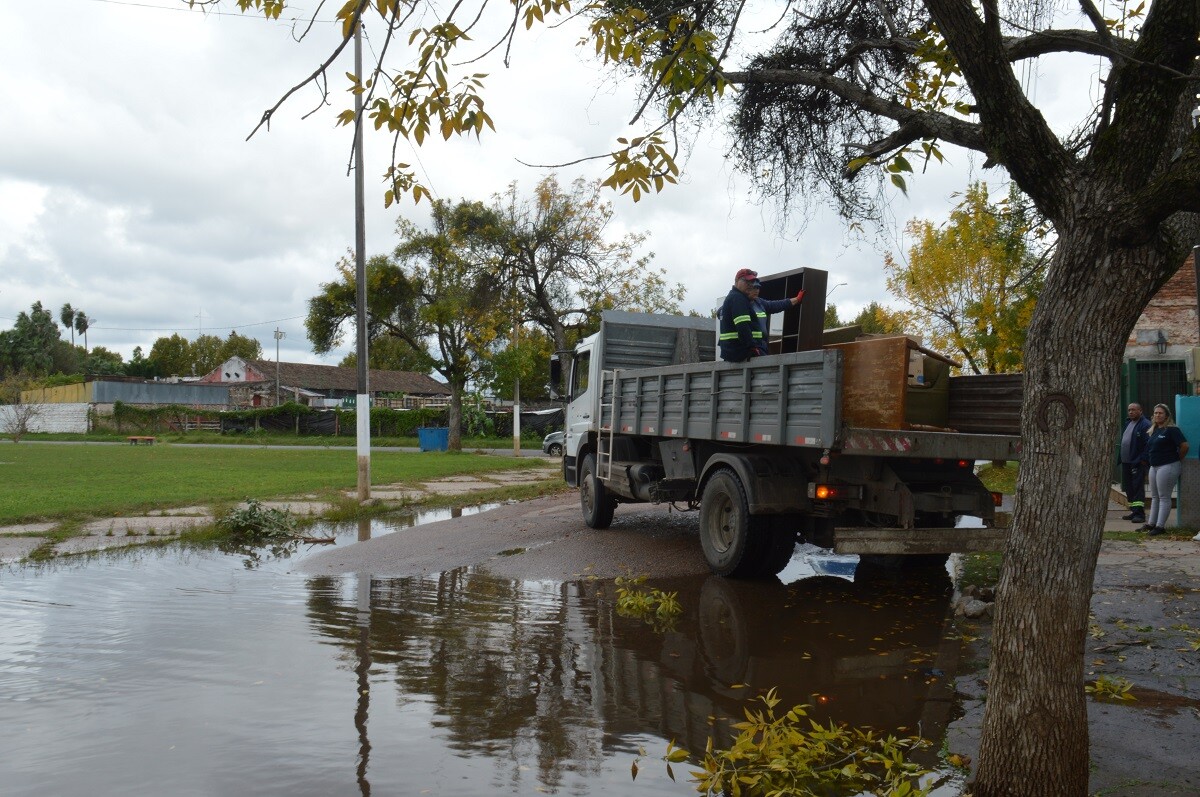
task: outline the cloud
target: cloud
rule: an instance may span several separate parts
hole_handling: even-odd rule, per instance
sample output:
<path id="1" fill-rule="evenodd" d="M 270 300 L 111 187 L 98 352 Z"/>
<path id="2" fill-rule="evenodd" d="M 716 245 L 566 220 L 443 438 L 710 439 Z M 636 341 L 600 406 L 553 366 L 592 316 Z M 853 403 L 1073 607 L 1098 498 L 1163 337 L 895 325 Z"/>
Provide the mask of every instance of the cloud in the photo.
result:
<path id="1" fill-rule="evenodd" d="M 303 89 L 248 141 L 244 138 L 282 94 L 305 78 L 326 55 L 333 27 L 323 22 L 300 44 L 289 26 L 235 13 L 202 15 L 169 0 L 148 0 L 140 4 L 78 3 L 54 8 L 25 2 L 7 7 L 0 39 L 8 70 L 0 88 L 0 212 L 0 329 L 36 300 L 56 309 L 67 301 L 97 320 L 88 341 L 130 355 L 135 345 L 147 349 L 160 334 L 238 331 L 258 338 L 268 350 L 276 324 L 288 334 L 281 351 L 285 360 L 320 361 L 308 348 L 302 321 L 307 303 L 354 240 L 353 182 L 347 172 L 352 132 L 335 124 L 335 113 L 349 102 L 343 90 L 348 57 L 330 69 L 331 105 L 302 120 L 320 101 L 314 89 Z M 750 264 L 764 274 L 804 266 L 828 269 L 840 311 L 853 313 L 872 300 L 887 302 L 877 251 L 852 240 L 842 223 L 819 207 L 807 226 L 780 220 L 773 207 L 758 204 L 748 184 L 725 159 L 728 143 L 720 124 L 711 124 L 692 141 L 682 185 L 639 203 L 613 193 L 617 230 L 648 231 L 655 264 L 688 288 L 686 308 L 708 312 L 727 291 L 735 268 Z M 562 164 L 603 153 L 627 130 L 635 104 L 634 86 L 574 47 L 578 29 L 523 32 L 507 70 L 490 61 L 485 96 L 499 132 L 474 140 L 433 141 L 419 151 L 400 151 L 441 198 L 487 199 L 514 181 L 529 189 L 549 170 L 520 164 Z M 368 254 L 390 251 L 399 214 L 424 224 L 428 206 L 382 208 L 382 174 L 392 146 L 386 135 L 371 134 L 365 144 Z M 949 194 L 964 187 L 973 165 L 966 153 L 952 153 L 953 166 L 913 179 L 912 198 L 897 197 L 892 211 L 900 225 L 911 216 L 944 218 Z M 560 180 L 603 177 L 602 159 L 560 168 Z M 368 25 L 368 47 L 382 47 L 381 33 Z"/>

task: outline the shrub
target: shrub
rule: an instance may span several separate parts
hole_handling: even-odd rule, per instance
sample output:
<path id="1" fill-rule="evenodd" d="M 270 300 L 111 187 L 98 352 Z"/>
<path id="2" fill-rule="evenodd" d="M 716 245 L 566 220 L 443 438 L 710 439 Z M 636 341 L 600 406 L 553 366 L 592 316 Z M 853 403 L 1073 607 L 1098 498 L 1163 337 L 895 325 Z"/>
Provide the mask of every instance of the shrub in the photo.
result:
<path id="1" fill-rule="evenodd" d="M 806 719 L 808 706 L 796 706 L 777 718 L 774 710 L 780 701 L 774 689 L 756 699 L 764 704 L 763 710 L 745 709 L 746 721 L 734 726 L 739 732 L 728 749 L 714 749 L 711 742 L 700 763 L 701 769 L 691 773 L 698 792 L 708 795 L 734 795 L 738 797 L 766 797 L 770 795 L 888 795 L 892 797 L 915 797 L 929 793 L 917 781 L 932 771 L 906 759 L 909 751 L 929 746 L 922 738 L 881 735 L 868 729 L 849 728 L 832 723 L 825 725 Z M 666 757 L 669 766 L 689 758 L 687 751 L 669 748 Z"/>

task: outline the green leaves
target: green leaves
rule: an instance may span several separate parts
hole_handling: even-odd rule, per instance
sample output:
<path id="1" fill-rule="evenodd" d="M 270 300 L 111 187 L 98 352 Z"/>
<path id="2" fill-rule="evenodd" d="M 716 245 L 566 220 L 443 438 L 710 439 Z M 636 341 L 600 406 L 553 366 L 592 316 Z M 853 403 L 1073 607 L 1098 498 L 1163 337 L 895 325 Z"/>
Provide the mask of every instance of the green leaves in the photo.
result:
<path id="1" fill-rule="evenodd" d="M 657 631 L 671 630 L 682 611 L 677 599 L 677 593 L 666 593 L 655 588 L 645 589 L 640 588 L 647 578 L 643 576 L 627 578 L 618 577 L 615 581 L 617 588 L 617 613 L 622 616 L 640 619 L 651 625 Z"/>
<path id="2" fill-rule="evenodd" d="M 779 717 L 775 711 L 781 700 L 774 689 L 755 699 L 763 708 L 745 707 L 746 720 L 733 726 L 738 732 L 727 749 L 715 749 L 711 739 L 697 769 L 690 774 L 698 792 L 708 795 L 740 795 L 770 797 L 774 795 L 850 795 L 869 794 L 917 797 L 928 793 L 919 786 L 919 779 L 931 771 L 907 759 L 908 752 L 928 746 L 928 742 L 918 737 L 898 737 L 832 724 L 824 725 L 807 719 L 807 706 L 795 706 Z M 670 764 L 687 760 L 691 755 L 670 743 L 664 758 L 671 776 Z"/>

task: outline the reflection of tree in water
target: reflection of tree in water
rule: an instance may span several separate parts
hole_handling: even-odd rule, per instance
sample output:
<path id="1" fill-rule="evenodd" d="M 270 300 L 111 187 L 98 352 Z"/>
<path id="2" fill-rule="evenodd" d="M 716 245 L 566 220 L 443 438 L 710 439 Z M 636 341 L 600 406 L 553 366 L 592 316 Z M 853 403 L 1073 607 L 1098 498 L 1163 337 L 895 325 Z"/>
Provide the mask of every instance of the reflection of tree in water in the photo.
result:
<path id="1" fill-rule="evenodd" d="M 369 652 L 375 673 L 384 667 L 398 685 L 399 700 L 430 701 L 449 749 L 492 757 L 498 767 L 496 788 L 511 788 L 523 780 L 522 765 L 536 766 L 538 785 L 559 790 L 568 771 L 585 776 L 597 774 L 606 755 L 636 751 L 638 738 L 652 732 L 699 753 L 709 738 L 723 746 L 749 698 L 776 686 L 785 704 L 814 703 L 814 718 L 940 737 L 952 706 L 951 676 L 958 648 L 941 640 L 949 599 L 946 579 L 856 583 L 826 576 L 792 584 L 736 582 L 714 577 L 652 581 L 651 586 L 678 593 L 684 613 L 676 630 L 658 634 L 639 620 L 617 615 L 612 582 L 553 585 L 504 581 L 462 569 L 437 576 L 371 581 Z M 343 599 L 333 578 L 310 581 L 309 616 L 323 633 L 339 640 L 353 667 L 358 632 L 352 602 Z"/>
<path id="2" fill-rule="evenodd" d="M 449 749 L 488 755 L 510 767 L 508 778 L 515 784 L 524 778 L 520 767 L 535 759 L 539 784 L 551 789 L 561 786 L 564 768 L 584 775 L 598 771 L 601 758 L 597 743 L 599 724 L 591 707 L 589 668 L 580 665 L 580 652 L 587 634 L 579 603 L 568 598 L 569 585 L 521 585 L 459 570 L 433 577 L 372 581 L 371 593 L 370 646 L 374 669 L 390 668 L 400 689 L 400 700 L 428 698 L 438 711 L 434 726 L 444 730 Z M 337 604 L 336 580 L 316 578 L 310 582 L 310 615 L 325 633 L 345 642 L 347 658 L 353 653 L 353 607 Z"/>

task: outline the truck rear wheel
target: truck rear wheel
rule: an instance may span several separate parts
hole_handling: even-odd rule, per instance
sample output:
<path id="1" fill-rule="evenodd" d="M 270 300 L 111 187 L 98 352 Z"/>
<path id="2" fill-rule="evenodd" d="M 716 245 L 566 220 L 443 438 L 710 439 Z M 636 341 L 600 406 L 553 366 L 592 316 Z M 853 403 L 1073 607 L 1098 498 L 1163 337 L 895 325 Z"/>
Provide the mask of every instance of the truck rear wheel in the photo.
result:
<path id="1" fill-rule="evenodd" d="M 777 575 L 785 569 L 794 554 L 800 517 L 793 514 L 784 514 L 763 517 L 762 540 L 762 552 L 759 560 L 758 575 L 768 577 Z"/>
<path id="2" fill-rule="evenodd" d="M 594 529 L 606 529 L 610 527 L 615 513 L 616 501 L 608 495 L 608 491 L 596 475 L 595 455 L 589 453 L 584 459 L 579 480 L 581 505 L 584 519 L 587 526 Z"/>
<path id="3" fill-rule="evenodd" d="M 733 577 L 751 577 L 759 575 L 760 545 L 758 532 L 763 524 L 750 514 L 744 489 L 735 474 L 730 470 L 722 469 L 713 474 L 706 483 L 702 496 L 700 514 L 700 535 L 703 552 L 710 569 L 719 575 Z"/>

